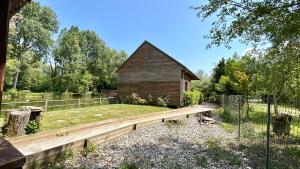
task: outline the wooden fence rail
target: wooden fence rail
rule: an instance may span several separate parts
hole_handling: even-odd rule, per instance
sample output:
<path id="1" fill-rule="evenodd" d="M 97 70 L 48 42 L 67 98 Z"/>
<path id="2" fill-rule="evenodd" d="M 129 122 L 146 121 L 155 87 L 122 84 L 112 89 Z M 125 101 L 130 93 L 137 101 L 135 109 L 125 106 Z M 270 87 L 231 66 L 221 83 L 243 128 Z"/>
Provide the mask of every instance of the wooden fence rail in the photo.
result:
<path id="1" fill-rule="evenodd" d="M 62 107 L 64 107 L 64 109 L 79 108 L 87 107 L 92 106 L 107 104 L 109 104 L 109 102 L 110 98 L 101 98 L 100 96 L 100 98 L 76 99 L 56 100 L 50 100 L 46 99 L 42 101 L 38 101 L 20 102 L 12 102 L 2 103 L 2 112 L 3 112 L 11 111 L 17 109 L 21 106 L 34 106 L 41 107 L 45 110 L 43 111 L 49 111 L 63 109 Z"/>

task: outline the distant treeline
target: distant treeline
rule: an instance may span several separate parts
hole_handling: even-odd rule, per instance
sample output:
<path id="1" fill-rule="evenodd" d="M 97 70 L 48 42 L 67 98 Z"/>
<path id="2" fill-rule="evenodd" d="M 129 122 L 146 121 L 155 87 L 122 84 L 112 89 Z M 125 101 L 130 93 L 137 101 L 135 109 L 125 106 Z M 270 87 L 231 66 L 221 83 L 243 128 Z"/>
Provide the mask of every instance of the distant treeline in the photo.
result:
<path id="1" fill-rule="evenodd" d="M 10 28 L 8 52 L 5 80 L 5 90 L 15 89 L 20 90 L 29 90 L 33 92 L 52 92 L 61 93 L 65 92 L 84 93 L 90 91 L 98 92 L 101 89 L 115 89 L 117 83 L 115 70 L 125 61 L 128 56 L 125 51 L 118 51 L 108 47 L 95 31 L 89 30 L 82 30 L 76 26 L 59 30 L 59 22 L 55 13 L 50 7 L 42 7 L 38 2 L 33 2 L 21 10 L 20 13 L 13 17 L 10 24 Z"/>

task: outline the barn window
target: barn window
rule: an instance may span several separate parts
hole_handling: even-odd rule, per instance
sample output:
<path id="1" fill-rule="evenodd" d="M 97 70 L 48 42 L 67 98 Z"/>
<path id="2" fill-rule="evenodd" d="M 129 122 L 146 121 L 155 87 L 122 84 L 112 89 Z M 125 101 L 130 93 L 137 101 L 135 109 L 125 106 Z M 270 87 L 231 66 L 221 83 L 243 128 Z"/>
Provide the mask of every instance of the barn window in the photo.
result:
<path id="1" fill-rule="evenodd" d="M 188 91 L 188 82 L 185 82 L 185 91 Z"/>

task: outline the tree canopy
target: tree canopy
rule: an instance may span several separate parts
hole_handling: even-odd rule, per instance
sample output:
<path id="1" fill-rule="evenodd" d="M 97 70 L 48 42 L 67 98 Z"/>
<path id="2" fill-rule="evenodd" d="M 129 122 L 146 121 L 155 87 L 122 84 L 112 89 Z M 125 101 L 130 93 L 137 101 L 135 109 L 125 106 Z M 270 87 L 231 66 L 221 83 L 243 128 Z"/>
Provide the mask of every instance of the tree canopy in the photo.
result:
<path id="1" fill-rule="evenodd" d="M 5 84 L 5 89 L 15 88 L 19 90 L 28 90 L 36 92 L 40 92 L 49 91 L 61 93 L 67 91 L 69 92 L 82 93 L 90 91 L 100 91 L 100 89 L 115 89 L 117 85 L 116 70 L 127 58 L 126 52 L 122 51 L 117 51 L 107 46 L 103 40 L 98 35 L 95 31 L 89 30 L 81 30 L 78 26 L 73 26 L 59 30 L 58 20 L 55 13 L 51 8 L 40 6 L 38 2 L 33 2 L 21 10 L 19 14 L 13 17 L 10 24 L 10 29 L 8 51 L 8 57 Z"/>

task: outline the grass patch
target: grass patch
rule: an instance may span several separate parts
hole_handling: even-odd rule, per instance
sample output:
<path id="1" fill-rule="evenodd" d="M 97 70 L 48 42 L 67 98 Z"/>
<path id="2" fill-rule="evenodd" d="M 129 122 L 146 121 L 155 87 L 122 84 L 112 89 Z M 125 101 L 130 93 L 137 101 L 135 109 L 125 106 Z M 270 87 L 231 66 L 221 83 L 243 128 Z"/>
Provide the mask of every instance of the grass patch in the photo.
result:
<path id="1" fill-rule="evenodd" d="M 86 146 L 82 152 L 81 152 L 84 157 L 85 157 L 89 156 L 87 155 L 95 151 L 97 147 L 97 145 L 93 144 L 89 144 L 88 146 L 87 144 L 87 148 Z"/>
<path id="2" fill-rule="evenodd" d="M 197 165 L 203 167 L 203 168 L 207 168 L 207 163 L 208 165 L 207 158 L 205 156 L 201 155 L 196 155 L 195 158 Z"/>
<path id="3" fill-rule="evenodd" d="M 125 162 L 121 164 L 119 168 L 122 169 L 138 169 L 137 165 L 133 162 Z"/>
<path id="4" fill-rule="evenodd" d="M 238 126 L 231 124 L 227 123 L 223 123 L 222 121 L 221 126 L 226 132 L 232 133 L 236 131 L 237 127 Z"/>
<path id="5" fill-rule="evenodd" d="M 112 104 L 110 105 L 106 105 L 84 108 L 79 109 L 63 110 L 58 111 L 44 112 L 42 115 L 41 127 L 40 131 L 46 131 L 66 127 L 74 126 L 80 124 L 88 123 L 93 122 L 110 119 L 123 119 L 131 117 L 136 117 L 134 116 L 145 114 L 169 110 L 169 108 L 162 107 L 148 106 L 138 105 L 116 104 Z"/>
<path id="6" fill-rule="evenodd" d="M 66 168 L 64 166 L 59 164 L 60 163 L 68 159 L 73 157 L 74 156 L 74 152 L 71 150 L 66 150 L 62 152 L 57 155 L 54 160 L 48 163 L 47 166 L 48 169 L 62 169 Z"/>
<path id="7" fill-rule="evenodd" d="M 183 126 L 185 123 L 181 120 L 167 120 L 165 123 L 165 125 L 169 128 L 180 126 Z"/>
<path id="8" fill-rule="evenodd" d="M 222 141 L 214 138 L 211 138 L 206 141 L 198 145 L 200 149 L 201 154 L 197 154 L 195 157 L 196 162 L 198 166 L 200 166 L 207 169 L 208 163 L 209 158 L 211 162 L 220 162 L 225 163 L 232 166 L 240 166 L 242 165 L 242 161 L 239 157 L 239 156 L 235 154 L 232 150 L 229 145 L 225 144 L 221 144 Z"/>

